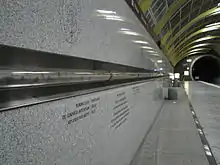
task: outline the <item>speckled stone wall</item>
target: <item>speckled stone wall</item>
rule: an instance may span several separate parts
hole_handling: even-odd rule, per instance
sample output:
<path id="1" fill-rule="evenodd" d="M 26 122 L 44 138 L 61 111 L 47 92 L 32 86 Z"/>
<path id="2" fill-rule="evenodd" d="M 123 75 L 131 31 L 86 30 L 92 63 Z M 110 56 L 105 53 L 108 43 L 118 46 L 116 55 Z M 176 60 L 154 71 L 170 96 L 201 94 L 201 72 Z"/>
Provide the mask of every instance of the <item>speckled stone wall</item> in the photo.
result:
<path id="1" fill-rule="evenodd" d="M 144 83 L 138 84 L 100 92 L 87 95 L 70 98 L 17 109 L 0 113 L 0 164 L 4 165 L 8 164 L 13 165 L 117 165 L 128 165 L 133 157 L 151 124 L 162 103 L 160 88 L 161 82 L 152 81 Z"/>
<path id="2" fill-rule="evenodd" d="M 154 65 L 150 59 L 151 58 L 146 51 L 141 50 L 140 45 L 131 42 L 134 40 L 144 40 L 148 42 L 160 52 L 157 46 L 149 35 L 142 26 L 134 14 L 127 5 L 124 0 L 44 0 L 0 0 L 0 44 L 8 45 L 32 49 L 85 58 L 117 63 L 127 65 L 149 69 L 154 67 Z M 112 11 L 116 12 L 116 15 L 122 17 L 125 21 L 123 22 L 115 20 L 107 20 L 99 16 L 96 11 L 98 9 Z M 131 36 L 118 33 L 120 28 L 126 28 L 139 33 L 144 36 Z"/>

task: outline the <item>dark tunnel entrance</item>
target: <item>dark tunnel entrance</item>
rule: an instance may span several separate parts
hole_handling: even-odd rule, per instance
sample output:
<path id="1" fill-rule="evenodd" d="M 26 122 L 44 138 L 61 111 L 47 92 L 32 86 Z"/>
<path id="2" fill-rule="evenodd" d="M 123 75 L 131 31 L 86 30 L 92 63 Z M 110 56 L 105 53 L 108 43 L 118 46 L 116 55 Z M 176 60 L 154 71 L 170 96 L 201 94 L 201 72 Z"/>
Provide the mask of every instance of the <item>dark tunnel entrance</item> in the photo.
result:
<path id="1" fill-rule="evenodd" d="M 198 80 L 207 82 L 211 83 L 215 83 L 220 84 L 220 59 L 217 58 L 212 56 L 203 56 L 195 61 L 192 67 L 192 76 L 194 80 Z"/>

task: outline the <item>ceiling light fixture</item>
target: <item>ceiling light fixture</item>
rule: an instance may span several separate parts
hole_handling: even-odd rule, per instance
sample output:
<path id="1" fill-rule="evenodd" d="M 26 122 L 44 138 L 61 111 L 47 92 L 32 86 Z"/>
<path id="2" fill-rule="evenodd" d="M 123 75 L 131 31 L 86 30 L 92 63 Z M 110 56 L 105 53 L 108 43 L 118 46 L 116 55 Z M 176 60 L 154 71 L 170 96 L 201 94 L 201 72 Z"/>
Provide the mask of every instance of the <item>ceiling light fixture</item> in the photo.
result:
<path id="1" fill-rule="evenodd" d="M 189 63 L 193 62 L 192 61 L 192 59 L 187 59 L 186 61 Z"/>

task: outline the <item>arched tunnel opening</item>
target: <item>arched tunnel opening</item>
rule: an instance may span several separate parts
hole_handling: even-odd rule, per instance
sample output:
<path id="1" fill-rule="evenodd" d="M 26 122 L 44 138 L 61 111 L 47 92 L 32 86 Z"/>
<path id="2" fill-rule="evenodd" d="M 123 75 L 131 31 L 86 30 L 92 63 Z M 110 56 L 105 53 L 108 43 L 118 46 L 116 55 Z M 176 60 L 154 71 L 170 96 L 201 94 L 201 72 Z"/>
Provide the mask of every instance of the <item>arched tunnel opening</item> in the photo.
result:
<path id="1" fill-rule="evenodd" d="M 192 63 L 192 77 L 194 80 L 198 80 L 207 82 L 216 84 L 220 84 L 220 59 L 216 57 L 212 56 L 203 56 L 194 61 L 196 62 Z"/>

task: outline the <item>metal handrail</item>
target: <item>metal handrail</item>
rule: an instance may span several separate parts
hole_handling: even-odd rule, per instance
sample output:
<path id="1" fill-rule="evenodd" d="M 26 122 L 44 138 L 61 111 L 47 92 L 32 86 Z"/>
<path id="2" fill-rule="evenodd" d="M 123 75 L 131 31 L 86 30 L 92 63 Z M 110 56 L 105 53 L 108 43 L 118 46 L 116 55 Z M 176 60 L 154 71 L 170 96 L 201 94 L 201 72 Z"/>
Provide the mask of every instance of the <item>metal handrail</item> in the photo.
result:
<path id="1" fill-rule="evenodd" d="M 7 70 L 0 70 L 0 89 L 17 88 L 36 87 L 56 85 L 75 84 L 84 83 L 101 82 L 118 80 L 147 78 L 159 76 L 163 76 L 163 74 L 159 73 L 144 73 L 122 72 L 110 72 L 106 71 L 90 70 L 53 70 L 29 71 Z"/>

